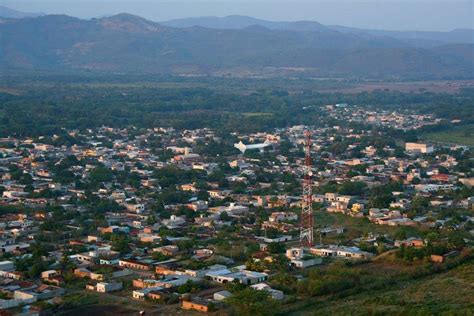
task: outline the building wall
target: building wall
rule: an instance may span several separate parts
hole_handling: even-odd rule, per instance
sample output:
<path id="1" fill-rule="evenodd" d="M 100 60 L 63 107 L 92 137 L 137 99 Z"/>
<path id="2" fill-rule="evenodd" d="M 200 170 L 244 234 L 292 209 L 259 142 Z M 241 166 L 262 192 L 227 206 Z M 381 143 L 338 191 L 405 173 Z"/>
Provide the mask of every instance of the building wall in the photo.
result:
<path id="1" fill-rule="evenodd" d="M 121 261 L 123 260 L 119 261 L 119 266 L 128 268 L 136 270 L 150 270 L 150 267 L 146 265 L 138 263 L 134 263 L 126 261 Z"/>
<path id="2" fill-rule="evenodd" d="M 191 302 L 192 301 L 182 301 L 182 308 L 188 310 L 194 310 L 204 312 L 209 312 L 209 310 L 208 306 L 203 305 Z"/>

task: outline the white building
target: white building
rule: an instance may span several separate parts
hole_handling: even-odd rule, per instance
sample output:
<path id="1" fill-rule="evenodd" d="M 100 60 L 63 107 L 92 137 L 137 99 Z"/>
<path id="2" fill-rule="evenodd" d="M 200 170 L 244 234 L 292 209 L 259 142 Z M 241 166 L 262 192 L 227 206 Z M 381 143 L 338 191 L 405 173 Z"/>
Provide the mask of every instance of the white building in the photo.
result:
<path id="1" fill-rule="evenodd" d="M 269 295 L 272 298 L 276 300 L 281 300 L 284 298 L 284 294 L 282 291 L 274 289 L 271 288 L 268 284 L 264 283 L 257 283 L 259 284 L 251 285 L 250 287 L 256 290 L 261 291 L 266 291 Z"/>
<path id="2" fill-rule="evenodd" d="M 242 284 L 246 285 L 250 285 L 263 282 L 268 279 L 268 273 L 263 273 L 247 270 L 242 270 L 232 271 L 228 269 L 223 269 L 221 270 L 217 270 L 206 273 L 206 277 L 210 278 L 212 281 L 224 284 L 227 283 L 237 281 Z"/>
<path id="3" fill-rule="evenodd" d="M 300 268 L 305 268 L 320 264 L 322 263 L 322 258 L 315 258 L 310 255 L 307 254 L 308 250 L 307 248 L 299 247 L 295 247 L 293 248 L 287 249 L 286 253 L 286 257 L 290 260 L 290 264 L 295 267 Z"/>
<path id="4" fill-rule="evenodd" d="M 265 141 L 267 142 L 256 144 L 250 144 L 246 145 L 241 141 L 238 143 L 234 144 L 235 149 L 236 148 L 242 152 L 242 154 L 244 154 L 246 150 L 258 149 L 259 150 L 262 152 L 264 151 L 264 147 L 265 148 L 272 145 L 272 143 Z"/>
<path id="5" fill-rule="evenodd" d="M 405 144 L 405 149 L 407 152 L 420 153 L 432 153 L 434 150 L 433 146 L 423 143 L 413 143 L 409 142 Z"/>
<path id="6" fill-rule="evenodd" d="M 122 289 L 122 283 L 120 282 L 114 283 L 99 282 L 96 286 L 96 291 L 102 293 L 106 293 L 114 291 L 118 291 Z"/>
<path id="7" fill-rule="evenodd" d="M 309 250 L 314 255 L 324 257 L 336 257 L 349 259 L 366 260 L 371 258 L 375 255 L 369 252 L 361 251 L 359 248 L 355 247 L 337 246 L 332 245 L 325 247 L 314 247 Z"/>

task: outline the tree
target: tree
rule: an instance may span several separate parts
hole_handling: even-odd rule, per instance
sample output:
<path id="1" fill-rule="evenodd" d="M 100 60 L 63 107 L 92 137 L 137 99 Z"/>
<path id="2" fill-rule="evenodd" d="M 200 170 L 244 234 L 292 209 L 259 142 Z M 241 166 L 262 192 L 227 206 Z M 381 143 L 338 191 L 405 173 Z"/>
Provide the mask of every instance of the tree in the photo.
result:
<path id="1" fill-rule="evenodd" d="M 291 273 L 285 272 L 279 272 L 272 277 L 271 280 L 272 287 L 283 291 L 286 293 L 294 293 L 296 290 L 297 279 Z"/>
<path id="2" fill-rule="evenodd" d="M 224 211 L 220 213 L 219 218 L 222 221 L 227 221 L 231 218 L 230 217 L 226 211 Z"/>
<path id="3" fill-rule="evenodd" d="M 464 247 L 465 246 L 465 242 L 463 237 L 461 233 L 457 232 L 451 232 L 448 237 L 448 241 L 450 248 L 455 249 L 459 249 Z"/>
<path id="4" fill-rule="evenodd" d="M 112 248 L 112 250 L 117 251 L 121 253 L 126 253 L 130 251 L 129 242 L 128 236 L 124 234 L 115 234 L 111 236 Z"/>
<path id="5" fill-rule="evenodd" d="M 102 166 L 99 166 L 95 168 L 90 172 L 90 177 L 93 182 L 108 182 L 112 180 L 113 176 L 112 172 L 108 169 Z"/>
<path id="6" fill-rule="evenodd" d="M 419 211 L 419 212 L 424 210 L 428 208 L 430 205 L 430 199 L 421 196 L 417 196 L 413 198 L 412 203 L 412 209 Z"/>
<path id="7" fill-rule="evenodd" d="M 20 183 L 24 185 L 31 185 L 33 182 L 32 176 L 30 174 L 26 173 L 25 175 L 24 173 L 20 180 Z"/>
<path id="8" fill-rule="evenodd" d="M 258 291 L 251 288 L 246 288 L 233 294 L 230 298 L 226 299 L 226 302 L 231 306 L 233 310 L 236 315 L 249 316 L 258 316 L 273 315 L 278 314 L 279 306 L 276 301 L 270 298 L 267 292 L 263 291 Z"/>
<path id="9" fill-rule="evenodd" d="M 277 243 L 277 242 L 275 243 L 269 243 L 268 246 L 268 250 L 269 252 L 274 254 L 281 253 L 285 252 L 285 245 L 281 243 Z"/>
<path id="10" fill-rule="evenodd" d="M 364 182 L 358 181 L 347 181 L 343 183 L 339 189 L 339 193 L 346 195 L 361 195 L 364 191 L 367 186 Z"/>

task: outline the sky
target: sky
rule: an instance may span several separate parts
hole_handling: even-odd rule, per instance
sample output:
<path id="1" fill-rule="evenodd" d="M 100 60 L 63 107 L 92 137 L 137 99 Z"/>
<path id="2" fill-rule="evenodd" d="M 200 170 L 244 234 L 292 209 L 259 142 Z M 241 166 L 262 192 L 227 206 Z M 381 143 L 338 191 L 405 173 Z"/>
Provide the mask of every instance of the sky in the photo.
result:
<path id="1" fill-rule="evenodd" d="M 447 31 L 458 28 L 474 28 L 474 0 L 0 0 L 0 4 L 16 10 L 27 12 L 41 12 L 49 14 L 65 14 L 82 18 L 100 17 L 125 12 L 138 15 L 150 20 L 159 22 L 172 19 L 189 17 L 210 16 L 245 15 L 268 20 L 279 21 L 313 20 L 328 25 L 340 25 L 353 27 L 390 30 L 408 30 Z"/>

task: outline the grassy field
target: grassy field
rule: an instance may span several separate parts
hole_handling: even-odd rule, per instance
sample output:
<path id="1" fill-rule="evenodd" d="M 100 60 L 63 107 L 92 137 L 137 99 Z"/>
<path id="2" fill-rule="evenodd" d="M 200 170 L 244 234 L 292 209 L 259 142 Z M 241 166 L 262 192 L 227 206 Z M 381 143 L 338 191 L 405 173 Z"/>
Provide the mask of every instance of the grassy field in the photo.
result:
<path id="1" fill-rule="evenodd" d="M 474 125 L 466 125 L 459 128 L 448 131 L 441 132 L 431 133 L 424 135 L 425 139 L 443 143 L 448 143 L 457 144 L 461 145 L 474 146 Z"/>
<path id="2" fill-rule="evenodd" d="M 343 240 L 352 239 L 371 233 L 378 234 L 389 234 L 393 235 L 402 228 L 377 225 L 372 223 L 365 218 L 357 218 L 335 213 L 330 213 L 323 211 L 314 211 L 314 224 L 316 229 L 327 227 L 344 227 L 345 231 L 343 235 L 327 237 L 323 238 L 323 243 L 332 243 L 336 242 L 338 238 Z M 410 236 L 416 236 L 420 235 L 420 231 L 424 231 L 424 228 L 405 227 L 403 229 L 410 233 Z M 316 239 L 320 238 L 316 235 Z"/>
<path id="3" fill-rule="evenodd" d="M 242 113 L 244 116 L 249 117 L 255 117 L 268 116 L 272 116 L 273 114 L 274 113 L 262 112 L 246 112 Z"/>
<path id="4" fill-rule="evenodd" d="M 306 302 L 289 312 L 290 315 L 441 315 L 474 315 L 474 267 L 473 263 L 467 263 L 447 272 L 426 277 L 393 284 L 384 289 L 376 289 L 341 298 L 335 297 L 314 299 Z M 390 274 L 384 267 L 380 272 Z M 376 269 L 377 264 L 368 268 Z"/>

